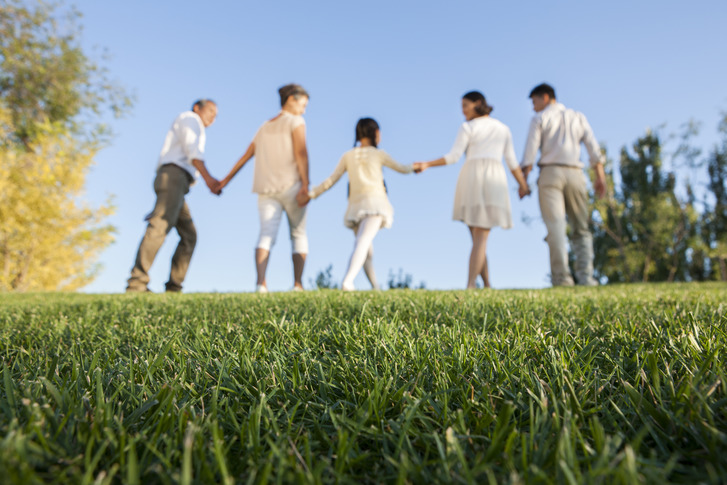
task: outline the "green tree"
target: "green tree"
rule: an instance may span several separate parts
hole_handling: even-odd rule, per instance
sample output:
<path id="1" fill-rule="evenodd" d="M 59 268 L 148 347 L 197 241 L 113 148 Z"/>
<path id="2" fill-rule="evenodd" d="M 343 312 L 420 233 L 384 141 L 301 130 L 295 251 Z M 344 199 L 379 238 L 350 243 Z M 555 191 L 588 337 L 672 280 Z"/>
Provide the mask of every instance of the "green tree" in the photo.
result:
<path id="1" fill-rule="evenodd" d="M 86 177 L 96 154 L 109 140 L 110 132 L 100 120 L 108 110 L 118 116 L 130 107 L 131 102 L 122 89 L 109 82 L 106 70 L 81 50 L 77 36 L 81 29 L 77 11 L 53 4 L 4 0 L 0 8 L 0 171 L 0 291 L 75 289 L 89 282 L 95 274 L 95 256 L 112 241 L 113 226 L 100 224 L 114 210 L 110 202 L 93 209 L 80 201 Z"/>
<path id="2" fill-rule="evenodd" d="M 672 281 L 690 279 L 690 249 L 698 240 L 696 231 L 698 216 L 691 198 L 684 203 L 680 202 L 676 194 L 676 175 L 664 169 L 662 144 L 658 134 L 650 131 L 633 144 L 633 154 L 625 147 L 621 149 L 619 169 L 621 182 L 616 190 L 613 183 L 613 168 L 609 167 L 607 175 L 609 180 L 610 194 L 605 200 L 597 202 L 594 234 L 595 266 L 597 276 L 607 278 L 609 282 Z"/>
<path id="3" fill-rule="evenodd" d="M 707 170 L 709 176 L 708 189 L 714 199 L 712 207 L 705 210 L 703 218 L 703 234 L 709 249 L 707 250 L 710 258 L 711 276 L 727 282 L 727 114 L 725 114 L 719 126 L 719 131 L 722 135 L 722 145 L 714 147 L 706 160 Z"/>

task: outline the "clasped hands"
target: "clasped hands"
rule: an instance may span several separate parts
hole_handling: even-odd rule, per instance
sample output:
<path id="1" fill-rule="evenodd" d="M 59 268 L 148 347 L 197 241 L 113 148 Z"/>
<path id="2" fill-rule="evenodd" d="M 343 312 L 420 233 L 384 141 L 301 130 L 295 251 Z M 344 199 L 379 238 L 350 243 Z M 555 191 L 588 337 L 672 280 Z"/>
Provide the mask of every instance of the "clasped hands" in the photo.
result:
<path id="1" fill-rule="evenodd" d="M 221 195 L 222 189 L 226 184 L 224 184 L 220 181 L 212 177 L 204 178 L 207 186 L 212 193 L 216 195 Z"/>

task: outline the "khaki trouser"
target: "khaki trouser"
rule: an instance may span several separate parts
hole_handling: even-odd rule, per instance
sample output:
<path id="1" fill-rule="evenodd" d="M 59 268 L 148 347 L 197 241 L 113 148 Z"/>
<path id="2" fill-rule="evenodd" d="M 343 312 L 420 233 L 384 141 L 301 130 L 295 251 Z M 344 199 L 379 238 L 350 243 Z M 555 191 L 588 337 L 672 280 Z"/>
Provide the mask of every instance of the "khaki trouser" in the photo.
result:
<path id="1" fill-rule="evenodd" d="M 165 165 L 159 168 L 154 183 L 154 189 L 157 197 L 154 209 L 147 217 L 148 225 L 137 254 L 135 263 L 128 281 L 127 291 L 146 291 L 149 280 L 148 272 L 168 232 L 174 227 L 180 236 L 180 240 L 172 259 L 171 271 L 169 280 L 166 284 L 166 291 L 181 291 L 183 281 L 186 275 L 197 238 L 196 229 L 192 220 L 190 211 L 184 199 L 189 190 L 192 177 L 183 169 L 174 165 Z"/>
<path id="2" fill-rule="evenodd" d="M 542 166 L 538 182 L 539 201 L 542 216 L 547 229 L 547 241 L 550 253 L 551 281 L 554 286 L 572 286 L 574 282 L 569 269 L 566 235 L 566 219 L 571 228 L 571 244 L 575 258 L 575 274 L 578 284 L 591 286 L 597 284 L 593 276 L 593 247 L 592 236 L 588 228 L 589 216 L 589 205 L 585 175 L 581 169 L 562 166 Z"/>

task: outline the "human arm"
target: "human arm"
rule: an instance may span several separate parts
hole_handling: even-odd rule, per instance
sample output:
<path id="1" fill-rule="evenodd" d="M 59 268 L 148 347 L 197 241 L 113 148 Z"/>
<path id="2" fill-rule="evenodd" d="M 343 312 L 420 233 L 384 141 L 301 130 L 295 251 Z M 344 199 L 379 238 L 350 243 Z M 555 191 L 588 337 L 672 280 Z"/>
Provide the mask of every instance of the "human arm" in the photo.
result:
<path id="1" fill-rule="evenodd" d="M 595 177 L 594 182 L 594 189 L 596 196 L 600 199 L 604 198 L 606 194 L 606 179 L 604 167 L 602 163 L 597 163 L 594 167 L 594 173 Z"/>
<path id="2" fill-rule="evenodd" d="M 211 192 L 217 195 L 221 194 L 221 189 L 220 182 L 211 176 L 206 168 L 204 161 L 204 153 L 206 141 L 205 127 L 197 116 L 179 119 L 175 124 L 174 129 L 185 154 L 193 167 L 199 172 Z"/>
<path id="3" fill-rule="evenodd" d="M 311 190 L 307 192 L 307 196 L 312 199 L 316 198 L 329 189 L 339 180 L 346 171 L 345 154 L 340 160 L 338 164 L 335 168 L 332 174 L 320 184 Z"/>
<path id="4" fill-rule="evenodd" d="M 225 178 L 220 182 L 221 186 L 220 188 L 224 188 L 247 162 L 254 156 L 255 152 L 255 145 L 253 140 L 250 144 L 246 151 L 240 158 L 233 167 Z"/>
<path id="5" fill-rule="evenodd" d="M 427 162 L 417 162 L 413 164 L 413 168 L 416 173 L 420 173 L 429 168 L 439 166 L 452 164 L 459 160 L 466 149 L 469 142 L 470 134 L 470 129 L 468 124 L 464 123 L 460 128 L 454 143 L 448 154 L 443 157 Z"/>
<path id="6" fill-rule="evenodd" d="M 542 131 L 541 120 L 540 116 L 534 116 L 531 122 L 520 168 L 526 181 L 528 176 L 534 165 L 536 156 L 541 144 Z"/>
<path id="7" fill-rule="evenodd" d="M 204 180 L 210 191 L 216 195 L 220 195 L 221 193 L 222 187 L 219 181 L 211 176 L 207 170 L 203 160 L 199 159 L 192 159 L 192 165 L 197 169 Z"/>
<path id="8" fill-rule="evenodd" d="M 524 175 L 517 162 L 512 141 L 512 137 L 508 128 L 505 134 L 504 155 L 505 161 L 519 185 L 518 194 L 521 199 L 530 194 L 530 190 L 528 186 Z"/>
<path id="9" fill-rule="evenodd" d="M 439 166 L 448 165 L 444 157 L 442 157 L 435 160 L 430 161 L 426 162 L 416 162 L 412 164 L 413 170 L 416 173 L 420 173 L 429 168 Z"/>
<path id="10" fill-rule="evenodd" d="M 379 152 L 381 155 L 381 164 L 400 173 L 407 174 L 413 172 L 413 165 L 403 165 L 397 162 L 387 153 L 383 151 L 379 150 Z"/>
<path id="11" fill-rule="evenodd" d="M 301 189 L 300 189 L 297 197 L 299 205 L 305 205 L 305 203 L 301 204 L 307 197 L 309 185 L 309 163 L 306 142 L 305 124 L 302 124 L 293 129 L 292 133 L 293 149 L 295 162 L 301 181 Z"/>
<path id="12" fill-rule="evenodd" d="M 606 193 L 606 182 L 604 166 L 604 156 L 601 149 L 585 116 L 579 113 L 581 122 L 583 127 L 583 135 L 581 139 L 589 155 L 589 162 L 594 171 L 594 190 L 596 195 L 599 199 L 604 197 Z"/>

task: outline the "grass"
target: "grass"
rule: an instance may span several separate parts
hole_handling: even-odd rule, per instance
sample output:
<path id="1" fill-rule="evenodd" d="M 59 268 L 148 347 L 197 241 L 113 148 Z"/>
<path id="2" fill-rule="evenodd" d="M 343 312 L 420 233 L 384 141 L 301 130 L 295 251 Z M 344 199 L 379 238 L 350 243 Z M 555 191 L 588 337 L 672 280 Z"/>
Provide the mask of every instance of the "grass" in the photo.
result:
<path id="1" fill-rule="evenodd" d="M 77 294 L 0 295 L 0 476 L 5 483 L 379 483 L 616 483 L 659 482 L 724 483 L 727 479 L 727 384 L 724 358 L 727 351 L 727 286 L 714 284 L 627 286 L 569 290 L 463 292 L 393 291 L 378 293 L 309 292 L 304 294 L 85 295 Z"/>

